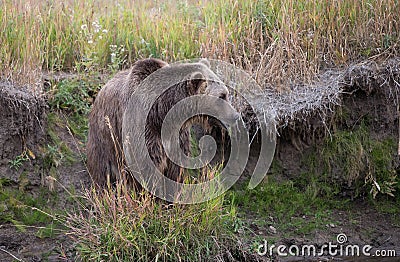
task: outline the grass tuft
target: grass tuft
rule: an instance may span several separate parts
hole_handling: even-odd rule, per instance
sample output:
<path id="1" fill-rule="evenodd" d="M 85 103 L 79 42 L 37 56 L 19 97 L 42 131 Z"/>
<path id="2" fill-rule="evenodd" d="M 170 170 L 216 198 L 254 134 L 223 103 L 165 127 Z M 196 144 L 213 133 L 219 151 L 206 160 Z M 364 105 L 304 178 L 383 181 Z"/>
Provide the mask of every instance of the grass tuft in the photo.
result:
<path id="1" fill-rule="evenodd" d="M 84 261 L 90 260 L 127 261 L 203 261 L 216 260 L 225 256 L 231 256 L 237 244 L 232 232 L 235 219 L 236 212 L 223 204 L 224 196 L 204 203 L 195 205 L 178 205 L 168 204 L 156 199 L 146 192 L 139 194 L 128 192 L 122 185 L 117 185 L 115 189 L 110 189 L 99 192 L 93 189 L 87 190 L 84 194 L 86 205 L 78 211 L 70 213 L 67 217 L 66 222 L 70 234 L 76 242 L 79 255 Z"/>

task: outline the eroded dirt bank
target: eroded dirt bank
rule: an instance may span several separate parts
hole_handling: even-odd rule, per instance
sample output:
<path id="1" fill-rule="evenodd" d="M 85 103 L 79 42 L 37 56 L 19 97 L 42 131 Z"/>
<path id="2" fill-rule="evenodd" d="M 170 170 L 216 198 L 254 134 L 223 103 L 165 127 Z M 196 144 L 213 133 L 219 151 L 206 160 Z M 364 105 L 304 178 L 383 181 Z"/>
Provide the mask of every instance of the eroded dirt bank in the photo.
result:
<path id="1" fill-rule="evenodd" d="M 306 86 L 292 91 L 302 93 L 296 99 L 284 94 L 274 94 L 281 103 L 304 105 L 280 109 L 281 117 L 277 119 L 279 135 L 274 163 L 270 171 L 269 178 L 279 181 L 296 181 L 311 177 L 315 179 L 315 183 L 325 184 L 330 181 L 337 197 L 352 203 L 344 209 L 335 209 L 330 213 L 332 223 L 317 228 L 310 233 L 293 235 L 276 229 L 276 222 L 273 214 L 262 215 L 256 212 L 248 211 L 241 213 L 241 218 L 252 233 L 238 232 L 238 236 L 250 247 L 262 239 L 274 240 L 274 244 L 299 245 L 311 244 L 319 246 L 334 240 L 339 233 L 346 233 L 349 243 L 360 245 L 368 244 L 377 249 L 394 249 L 400 257 L 400 228 L 399 213 L 383 213 L 367 200 L 376 182 L 382 191 L 390 173 L 395 177 L 400 174 L 398 153 L 399 129 L 399 93 L 400 71 L 397 59 L 388 63 L 376 64 L 363 64 L 349 68 L 336 74 L 335 91 L 325 88 L 326 93 L 316 96 L 311 101 Z M 90 184 L 84 164 L 84 143 L 74 136 L 65 121 L 57 122 L 49 135 L 48 128 L 48 113 L 53 113 L 43 97 L 37 97 L 4 83 L 0 88 L 0 120 L 2 124 L 0 128 L 1 153 L 0 164 L 0 189 L 4 196 L 9 188 L 39 195 L 41 187 L 52 190 L 54 201 L 48 203 L 61 210 L 66 204 L 69 196 L 65 189 L 77 191 Z M 23 231 L 10 220 L 0 216 L 0 261 L 12 261 L 16 258 L 26 261 L 74 261 L 75 255 L 72 242 L 63 234 L 47 237 L 39 236 L 36 228 L 28 228 Z M 74 160 L 61 165 L 54 164 L 49 166 L 43 153 L 54 133 L 67 148 L 65 155 L 73 155 Z M 251 155 L 251 161 L 257 160 L 257 147 L 259 142 L 256 138 Z M 310 223 L 313 218 L 303 214 L 297 214 L 304 224 Z M 399 198 L 400 187 L 395 183 L 391 185 L 396 191 L 391 192 L 394 198 Z M 303 261 L 304 257 L 285 259 L 273 256 L 276 261 L 282 260 Z M 272 257 L 252 256 L 252 260 L 269 261 Z M 4 204 L 0 210 L 0 215 L 7 214 L 8 205 Z M 356 150 L 343 151 L 345 155 L 339 155 L 345 146 Z M 47 176 L 54 176 L 59 182 L 51 182 Z M 322 260 L 328 261 L 333 259 L 325 255 Z M 322 259 L 311 258 L 310 262 Z M 312 94 L 319 91 L 312 88 Z M 392 201 L 393 205 L 397 205 L 398 201 Z M 346 257 L 345 261 L 354 261 Z M 248 169 L 253 168 L 250 162 Z"/>

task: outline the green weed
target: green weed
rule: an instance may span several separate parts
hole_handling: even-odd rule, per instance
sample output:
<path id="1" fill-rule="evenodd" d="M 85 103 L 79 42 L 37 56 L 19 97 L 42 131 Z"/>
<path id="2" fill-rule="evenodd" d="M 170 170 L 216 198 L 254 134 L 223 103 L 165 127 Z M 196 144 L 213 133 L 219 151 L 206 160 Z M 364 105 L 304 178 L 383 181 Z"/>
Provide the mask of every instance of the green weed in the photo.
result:
<path id="1" fill-rule="evenodd" d="M 88 126 L 88 115 L 95 96 L 105 82 L 105 80 L 97 73 L 85 73 L 77 75 L 77 78 L 63 80 L 53 86 L 55 87 L 48 93 L 50 97 L 49 102 L 50 106 L 53 112 L 59 111 L 64 117 L 60 122 L 66 123 L 72 135 L 77 136 L 78 139 L 85 141 L 87 136 Z"/>
<path id="2" fill-rule="evenodd" d="M 16 156 L 14 160 L 10 160 L 9 162 L 10 168 L 17 170 L 22 166 L 24 162 L 29 161 L 29 157 L 25 150 L 24 152 L 17 156 Z"/>

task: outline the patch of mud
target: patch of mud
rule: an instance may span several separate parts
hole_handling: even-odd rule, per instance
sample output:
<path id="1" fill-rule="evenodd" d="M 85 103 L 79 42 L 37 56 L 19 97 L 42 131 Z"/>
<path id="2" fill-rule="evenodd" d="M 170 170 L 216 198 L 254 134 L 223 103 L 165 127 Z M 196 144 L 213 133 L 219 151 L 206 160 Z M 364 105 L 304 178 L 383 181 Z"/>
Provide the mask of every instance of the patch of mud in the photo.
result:
<path id="1" fill-rule="evenodd" d="M 25 232 L 17 231 L 13 225 L 0 225 L 0 261 L 4 262 L 13 261 L 35 261 L 72 261 L 75 254 L 71 240 L 63 235 L 59 235 L 52 238 L 40 238 L 36 236 L 36 229 L 32 228 L 27 228 Z"/>
<path id="2" fill-rule="evenodd" d="M 332 220 L 337 222 L 328 224 L 323 229 L 319 229 L 310 234 L 297 236 L 288 238 L 284 235 L 289 232 L 272 231 L 268 228 L 260 228 L 253 222 L 250 229 L 254 232 L 253 239 L 278 239 L 274 242 L 268 243 L 268 247 L 275 245 L 273 257 L 268 255 L 256 257 L 261 261 L 314 261 L 352 261 L 356 262 L 367 261 L 399 261 L 400 253 L 400 236 L 399 232 L 400 226 L 391 216 L 377 213 L 362 200 L 352 204 L 358 209 L 353 209 L 348 211 L 338 210 L 332 214 Z M 304 246 L 312 246 L 316 247 L 317 252 L 316 256 L 301 257 L 297 256 L 285 257 L 277 255 L 277 246 L 284 245 L 287 253 L 290 246 L 298 246 L 300 249 Z M 329 246 L 329 243 L 337 246 L 331 249 L 337 252 L 337 256 L 322 255 L 317 255 L 324 245 Z M 373 256 L 377 250 L 394 251 L 397 257 L 377 258 Z M 359 257 L 356 252 L 349 251 L 350 256 L 340 256 L 341 252 L 345 255 L 345 251 L 340 251 L 341 246 L 346 250 L 346 246 L 354 246 L 359 246 Z M 372 257 L 363 256 L 362 248 L 367 245 L 373 247 L 368 251 Z M 338 244 L 337 239 L 339 234 L 348 240 L 342 244 Z M 303 216 L 305 223 L 311 218 Z M 251 220 L 256 221 L 256 216 Z M 324 250 L 328 252 L 326 246 Z"/>

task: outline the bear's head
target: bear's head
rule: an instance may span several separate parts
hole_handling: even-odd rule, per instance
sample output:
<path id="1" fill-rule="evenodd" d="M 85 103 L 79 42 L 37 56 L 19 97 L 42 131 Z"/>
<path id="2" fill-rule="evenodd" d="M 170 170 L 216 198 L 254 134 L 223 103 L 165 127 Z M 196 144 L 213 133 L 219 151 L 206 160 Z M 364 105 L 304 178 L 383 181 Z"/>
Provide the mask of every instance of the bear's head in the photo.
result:
<path id="1" fill-rule="evenodd" d="M 189 75 L 185 85 L 188 91 L 189 91 L 188 95 L 203 95 L 210 96 L 217 99 L 204 99 L 206 100 L 200 105 L 204 107 L 214 108 L 220 112 L 219 116 L 221 121 L 225 124 L 230 125 L 239 119 L 240 115 L 232 109 L 228 100 L 229 96 L 229 90 L 227 87 L 220 79 L 210 68 L 210 63 L 205 59 L 201 59 L 198 63 L 190 64 L 183 64 L 188 67 L 194 71 Z M 212 121 L 214 124 L 220 121 Z"/>
<path id="2" fill-rule="evenodd" d="M 226 125 L 231 125 L 238 120 L 240 116 L 231 106 L 229 102 L 229 91 L 227 87 L 211 69 L 208 61 L 203 59 L 196 63 L 181 63 L 173 64 L 160 68 L 144 81 L 144 85 L 145 89 L 141 91 L 151 94 L 156 93 L 160 94 L 153 104 L 147 119 L 147 127 L 155 130 L 159 130 L 167 113 L 178 103 L 182 100 L 195 95 L 202 95 L 204 99 L 201 101 L 197 100 L 196 104 L 191 105 L 195 107 L 212 108 L 214 112 L 218 112 L 222 119 L 217 117 L 220 121 Z M 184 114 L 183 109 L 177 114 Z M 189 112 L 192 109 L 188 108 Z"/>

